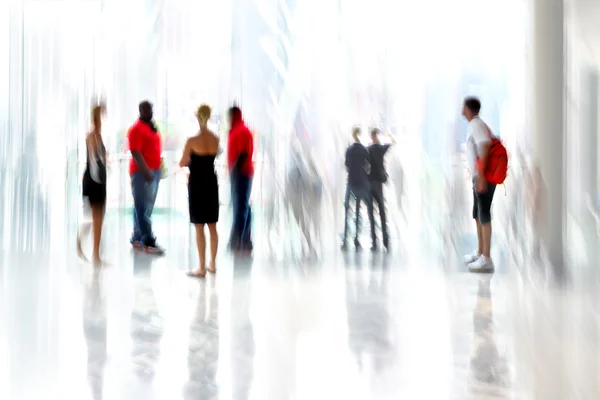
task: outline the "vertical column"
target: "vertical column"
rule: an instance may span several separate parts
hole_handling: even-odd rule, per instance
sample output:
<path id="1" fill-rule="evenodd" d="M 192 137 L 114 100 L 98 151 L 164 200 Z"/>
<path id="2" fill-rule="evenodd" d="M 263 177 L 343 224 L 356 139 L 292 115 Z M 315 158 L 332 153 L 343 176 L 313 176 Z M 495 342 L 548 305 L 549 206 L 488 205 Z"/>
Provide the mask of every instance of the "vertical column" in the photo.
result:
<path id="1" fill-rule="evenodd" d="M 8 134 L 6 138 L 6 157 L 5 161 L 10 169 L 14 168 L 15 160 L 22 151 L 23 122 L 24 70 L 24 14 L 23 5 L 19 2 L 14 2 L 10 4 L 9 12 L 10 18 L 8 30 L 9 30 L 8 59 L 9 67 L 8 110 Z"/>
<path id="2" fill-rule="evenodd" d="M 599 86 L 598 71 L 595 66 L 591 66 L 583 71 L 581 89 L 582 87 L 582 101 L 581 154 L 579 167 L 581 172 L 581 180 L 583 192 L 582 198 L 591 200 L 591 204 L 596 213 L 598 210 L 598 192 L 597 177 L 598 165 L 597 161 L 598 153 L 598 106 Z M 596 221 L 588 207 L 587 201 L 581 205 L 582 212 L 580 222 L 585 236 L 587 256 L 589 260 L 595 260 L 598 251 L 597 246 L 598 244 L 596 226 Z"/>
<path id="3" fill-rule="evenodd" d="M 0 180 L 0 197 L 5 200 L 0 205 L 0 222 L 2 225 L 0 228 L 0 250 L 5 250 L 4 238 L 5 236 L 4 231 L 9 226 L 5 222 L 5 209 L 8 203 L 5 199 L 7 198 L 8 180 L 8 159 L 10 150 L 9 143 L 10 134 L 9 136 L 10 112 L 9 108 L 10 98 L 10 49 L 11 7 L 6 1 L 0 4 L 0 76 Z M 6 232 L 6 237 L 10 236 L 10 232 Z M 3 392 L 0 392 L 1 397 Z"/>
<path id="4" fill-rule="evenodd" d="M 564 60 L 565 48 L 564 25 L 564 0 L 532 0 L 533 33 L 532 52 L 533 57 L 532 74 L 533 89 L 532 116 L 534 153 L 540 169 L 545 189 L 544 199 L 546 204 L 545 214 L 546 224 L 542 232 L 537 232 L 542 238 L 550 262 L 558 273 L 563 267 L 563 260 L 564 170 L 563 134 L 564 130 Z"/>
<path id="5" fill-rule="evenodd" d="M 531 109 L 531 126 L 533 130 L 532 151 L 536 166 L 540 171 L 543 184 L 543 202 L 545 206 L 542 211 L 545 224 L 537 224 L 535 235 L 539 235 L 554 272 L 559 277 L 564 275 L 564 256 L 563 223 L 566 203 L 564 185 L 565 163 L 564 140 L 565 122 L 564 67 L 565 61 L 564 6 L 563 0 L 530 0 L 532 4 L 532 37 L 531 50 L 532 60 L 530 80 L 532 84 Z M 564 389 L 568 387 L 563 380 L 566 355 L 562 345 L 557 347 L 556 351 L 541 355 L 536 360 L 550 367 L 543 369 L 539 369 L 531 378 L 529 391 L 536 394 L 538 398 L 568 398 Z M 563 340 L 566 333 L 564 328 L 566 306 L 560 302 L 553 310 L 554 318 L 557 328 L 552 333 L 556 340 Z M 548 323 L 541 318 L 532 318 L 529 324 L 532 336 L 540 340 L 547 339 Z"/>

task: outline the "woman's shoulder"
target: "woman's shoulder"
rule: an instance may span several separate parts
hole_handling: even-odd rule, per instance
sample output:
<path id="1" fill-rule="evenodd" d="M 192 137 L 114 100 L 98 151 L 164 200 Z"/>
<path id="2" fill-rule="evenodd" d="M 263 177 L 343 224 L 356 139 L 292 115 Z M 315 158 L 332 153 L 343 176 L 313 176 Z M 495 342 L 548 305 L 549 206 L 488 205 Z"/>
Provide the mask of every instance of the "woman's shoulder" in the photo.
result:
<path id="1" fill-rule="evenodd" d="M 218 150 L 219 144 L 219 138 L 210 131 L 206 131 L 196 135 L 192 137 L 188 138 L 186 145 L 194 154 L 199 155 L 212 155 L 212 153 Z"/>
<path id="2" fill-rule="evenodd" d="M 212 131 L 209 130 L 202 133 L 198 136 L 199 141 L 205 144 L 212 145 L 218 145 L 218 144 L 220 140 L 219 136 L 217 135 Z"/>
<path id="3" fill-rule="evenodd" d="M 208 137 L 209 137 L 213 140 L 217 140 L 218 141 L 220 140 L 219 136 L 212 131 L 213 130 L 209 130 L 207 131 Z"/>

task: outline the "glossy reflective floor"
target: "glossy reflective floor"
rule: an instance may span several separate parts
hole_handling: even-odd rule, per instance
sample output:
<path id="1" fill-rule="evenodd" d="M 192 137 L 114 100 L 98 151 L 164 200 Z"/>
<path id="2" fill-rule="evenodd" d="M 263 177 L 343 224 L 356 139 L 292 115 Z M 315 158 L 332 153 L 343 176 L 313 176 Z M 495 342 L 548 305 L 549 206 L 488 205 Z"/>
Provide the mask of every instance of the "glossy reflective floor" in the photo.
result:
<path id="1" fill-rule="evenodd" d="M 595 284 L 575 289 L 561 289 L 543 279 L 537 264 L 498 256 L 498 272 L 492 276 L 471 275 L 457 262 L 458 256 L 422 257 L 424 251 L 399 247 L 393 254 L 349 253 L 345 256 L 333 250 L 318 261 L 272 260 L 258 252 L 253 259 L 235 259 L 225 253 L 221 255 L 218 274 L 204 281 L 187 278 L 184 271 L 196 260 L 189 246 L 189 228 L 183 219 L 157 225 L 157 230 L 169 253 L 161 259 L 131 251 L 127 245 L 128 219 L 108 219 L 104 252 L 110 265 L 100 271 L 78 261 L 71 252 L 59 251 L 31 254 L 4 254 L 1 261 L 0 328 L 0 398 L 14 400 L 45 399 L 258 399 L 263 400 L 308 399 L 600 399 L 598 296 Z"/>

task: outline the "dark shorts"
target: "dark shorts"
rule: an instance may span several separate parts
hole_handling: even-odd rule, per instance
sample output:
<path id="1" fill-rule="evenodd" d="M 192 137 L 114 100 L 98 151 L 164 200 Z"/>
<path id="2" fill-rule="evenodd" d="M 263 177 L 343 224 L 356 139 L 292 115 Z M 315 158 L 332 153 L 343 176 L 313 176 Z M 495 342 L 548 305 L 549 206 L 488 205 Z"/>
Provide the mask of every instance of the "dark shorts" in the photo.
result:
<path id="1" fill-rule="evenodd" d="M 474 189 L 473 192 L 474 203 L 473 208 L 473 218 L 478 220 L 482 224 L 487 224 L 491 222 L 491 207 L 496 186 L 495 184 L 488 184 L 487 189 L 484 193 L 477 193 Z"/>
<path id="2" fill-rule="evenodd" d="M 89 174 L 84 175 L 82 187 L 82 193 L 83 197 L 88 199 L 90 205 L 95 206 L 103 206 L 106 204 L 107 192 L 105 183 L 98 183 L 94 181 Z"/>

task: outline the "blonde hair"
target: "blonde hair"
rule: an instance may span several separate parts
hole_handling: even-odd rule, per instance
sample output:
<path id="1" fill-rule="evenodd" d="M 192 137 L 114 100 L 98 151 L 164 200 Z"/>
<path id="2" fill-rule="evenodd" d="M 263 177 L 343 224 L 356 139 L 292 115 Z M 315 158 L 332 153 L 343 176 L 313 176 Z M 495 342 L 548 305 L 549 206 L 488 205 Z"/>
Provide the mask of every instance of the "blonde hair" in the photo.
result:
<path id="1" fill-rule="evenodd" d="M 203 104 L 197 109 L 196 113 L 196 117 L 200 120 L 204 121 L 208 121 L 210 119 L 211 115 L 211 108 L 207 104 Z"/>
<path id="2" fill-rule="evenodd" d="M 93 105 L 91 112 L 91 116 L 92 122 L 94 126 L 98 126 L 101 122 L 101 119 L 103 114 L 105 110 L 105 105 L 103 104 L 99 104 L 94 106 Z"/>

